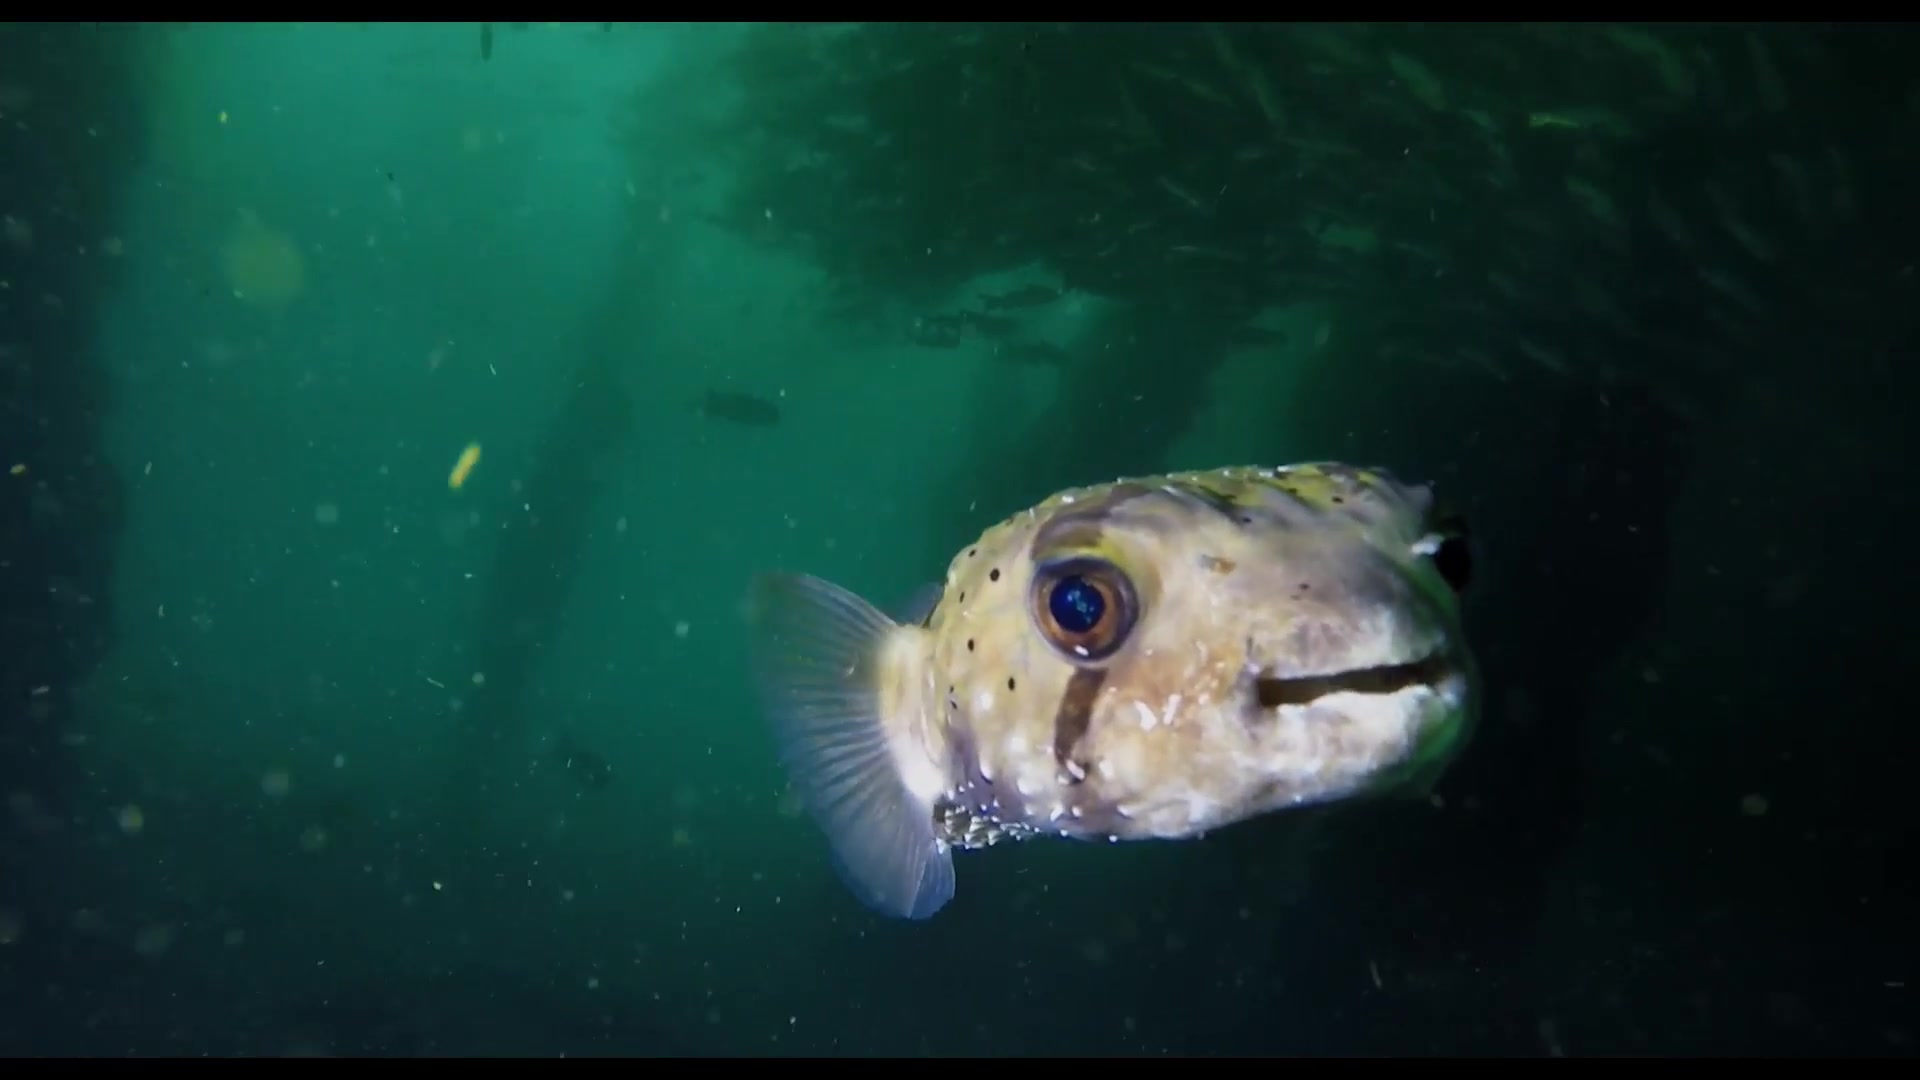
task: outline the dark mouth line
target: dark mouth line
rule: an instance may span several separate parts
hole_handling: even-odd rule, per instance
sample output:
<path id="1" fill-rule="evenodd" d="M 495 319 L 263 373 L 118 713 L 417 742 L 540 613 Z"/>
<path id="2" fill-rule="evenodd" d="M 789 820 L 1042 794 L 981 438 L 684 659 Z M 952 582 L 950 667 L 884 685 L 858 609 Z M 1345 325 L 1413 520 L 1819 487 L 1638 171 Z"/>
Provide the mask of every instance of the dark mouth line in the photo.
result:
<path id="1" fill-rule="evenodd" d="M 1270 709 L 1288 705 L 1307 705 L 1327 695 L 1341 691 L 1377 695 L 1390 694 L 1409 687 L 1438 685 L 1452 670 L 1437 653 L 1418 661 L 1359 669 L 1333 674 L 1290 678 L 1258 677 L 1255 682 L 1257 701 L 1262 708 Z"/>

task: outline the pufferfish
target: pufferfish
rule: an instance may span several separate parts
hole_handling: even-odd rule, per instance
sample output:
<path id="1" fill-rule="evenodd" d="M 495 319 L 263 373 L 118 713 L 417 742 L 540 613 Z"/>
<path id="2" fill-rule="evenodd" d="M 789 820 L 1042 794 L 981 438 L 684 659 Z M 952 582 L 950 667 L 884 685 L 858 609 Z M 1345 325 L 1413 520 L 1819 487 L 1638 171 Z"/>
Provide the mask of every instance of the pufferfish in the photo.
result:
<path id="1" fill-rule="evenodd" d="M 1471 731 L 1478 678 L 1458 610 L 1471 562 L 1462 521 L 1437 509 L 1429 488 L 1401 483 L 1384 470 L 1313 462 L 1281 468 L 1235 467 L 1130 480 L 1061 492 L 991 528 L 952 559 L 943 585 L 899 622 L 847 590 L 812 576 L 768 573 L 756 579 L 748 608 L 760 694 L 791 782 L 826 839 L 841 879 L 873 911 L 914 920 L 932 916 L 955 896 L 953 851 L 1048 835 L 1101 841 L 1189 838 L 1269 812 L 1379 793 L 1429 791 Z"/>

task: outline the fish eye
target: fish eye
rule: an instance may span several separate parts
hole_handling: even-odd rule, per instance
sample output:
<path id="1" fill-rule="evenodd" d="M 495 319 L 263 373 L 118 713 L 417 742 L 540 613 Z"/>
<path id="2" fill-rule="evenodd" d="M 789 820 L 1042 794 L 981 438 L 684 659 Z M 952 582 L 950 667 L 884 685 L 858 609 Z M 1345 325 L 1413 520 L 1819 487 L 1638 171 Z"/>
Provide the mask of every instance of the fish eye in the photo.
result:
<path id="1" fill-rule="evenodd" d="M 1078 661 L 1099 661 L 1112 655 L 1124 643 L 1133 626 L 1138 611 L 1132 584 L 1118 568 L 1103 560 L 1079 558 L 1043 568 L 1035 577 L 1032 600 L 1034 619 L 1049 643 L 1070 659 Z"/>

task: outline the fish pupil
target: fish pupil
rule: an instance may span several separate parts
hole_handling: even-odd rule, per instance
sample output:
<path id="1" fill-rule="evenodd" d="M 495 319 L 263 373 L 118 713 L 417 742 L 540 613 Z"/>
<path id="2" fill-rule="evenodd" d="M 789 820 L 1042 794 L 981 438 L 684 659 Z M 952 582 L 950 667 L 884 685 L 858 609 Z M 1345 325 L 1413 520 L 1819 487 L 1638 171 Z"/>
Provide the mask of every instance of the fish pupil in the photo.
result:
<path id="1" fill-rule="evenodd" d="M 1083 577 L 1075 575 L 1063 578 L 1053 586 L 1049 596 L 1049 612 L 1057 625 L 1066 632 L 1077 635 L 1089 633 L 1098 626 L 1105 613 L 1106 602 L 1100 591 Z"/>

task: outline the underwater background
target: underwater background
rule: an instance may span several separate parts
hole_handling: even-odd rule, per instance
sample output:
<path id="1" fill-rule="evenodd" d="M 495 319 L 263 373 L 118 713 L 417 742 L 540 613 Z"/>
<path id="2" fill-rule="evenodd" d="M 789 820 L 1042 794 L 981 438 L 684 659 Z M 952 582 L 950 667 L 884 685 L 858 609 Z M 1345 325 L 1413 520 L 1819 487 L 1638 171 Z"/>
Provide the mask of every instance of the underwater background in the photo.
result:
<path id="1" fill-rule="evenodd" d="M 0 1051 L 10 1055 L 1914 1055 L 1917 907 L 1913 373 L 1920 349 L 1920 35 L 1878 24 L 74 24 L 0 26 Z M 1477 551 L 1466 619 L 1487 683 L 1479 730 L 1432 796 L 1270 816 L 1184 844 L 1020 844 L 962 857 L 956 902 L 923 924 L 875 917 L 843 889 L 780 771 L 748 677 L 742 602 L 756 570 L 808 571 L 894 608 L 990 524 L 1060 488 L 1167 469 L 1350 460 L 1432 483 L 1469 518 Z"/>

